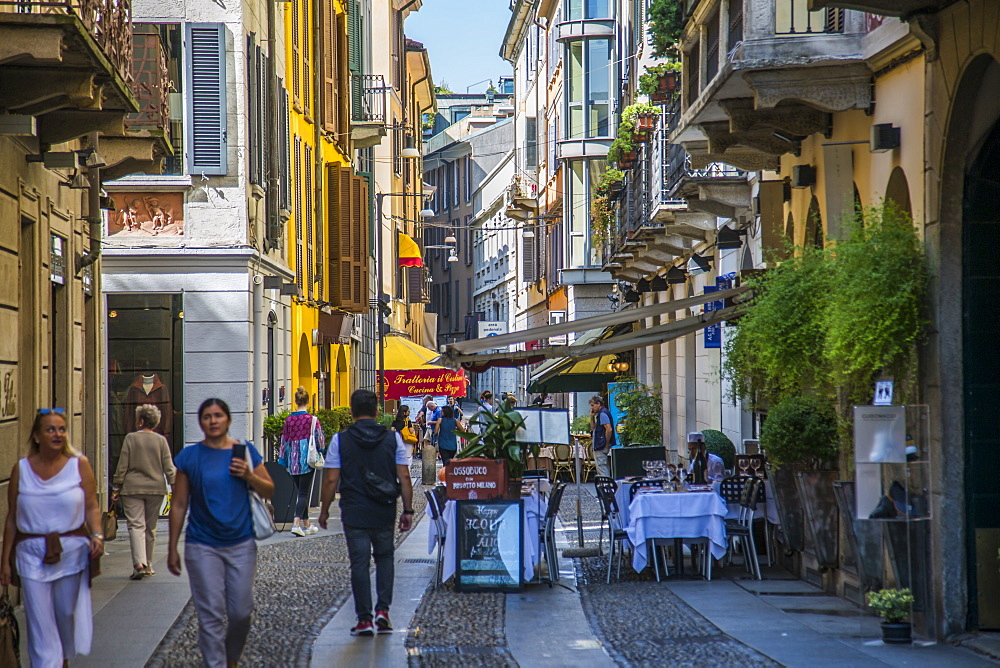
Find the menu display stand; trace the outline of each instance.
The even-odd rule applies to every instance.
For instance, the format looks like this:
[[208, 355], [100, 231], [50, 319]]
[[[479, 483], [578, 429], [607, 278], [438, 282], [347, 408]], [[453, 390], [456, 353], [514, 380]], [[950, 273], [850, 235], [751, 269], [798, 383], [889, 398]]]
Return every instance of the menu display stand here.
[[490, 500], [456, 500], [456, 517], [454, 529], [457, 533], [455, 582], [457, 591], [488, 591], [515, 592], [521, 590], [524, 558], [523, 549], [523, 500], [494, 499]]
[[[927, 638], [935, 638], [936, 615], [933, 603], [933, 582], [930, 561], [932, 551], [929, 440], [929, 411], [927, 405], [893, 406], [866, 406], [854, 406], [855, 475], [855, 505], [858, 525], [876, 521], [882, 528], [882, 542], [888, 555], [891, 572], [885, 572], [882, 588], [910, 589], [914, 597], [910, 618], [915, 632]], [[859, 569], [870, 576], [884, 569], [880, 554], [876, 556], [863, 549], [856, 558], [868, 560]], [[914, 644], [934, 644], [916, 640]]]

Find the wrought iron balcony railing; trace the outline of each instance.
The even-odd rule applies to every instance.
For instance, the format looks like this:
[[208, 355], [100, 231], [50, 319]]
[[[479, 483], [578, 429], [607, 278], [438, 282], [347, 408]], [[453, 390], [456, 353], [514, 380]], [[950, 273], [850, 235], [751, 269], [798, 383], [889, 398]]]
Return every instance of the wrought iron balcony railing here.
[[386, 121], [386, 87], [383, 75], [377, 74], [357, 74], [352, 76], [351, 122], [356, 124], [377, 125], [384, 125]]
[[0, 14], [37, 15], [60, 15], [77, 17], [125, 81], [130, 83], [132, 54], [131, 0], [0, 0]]
[[165, 51], [163, 47], [160, 34], [157, 30], [147, 28], [141, 29], [137, 27], [133, 36], [132, 91], [139, 104], [139, 112], [127, 115], [126, 126], [130, 129], [163, 131], [169, 142], [170, 127], [169, 101], [170, 81]]

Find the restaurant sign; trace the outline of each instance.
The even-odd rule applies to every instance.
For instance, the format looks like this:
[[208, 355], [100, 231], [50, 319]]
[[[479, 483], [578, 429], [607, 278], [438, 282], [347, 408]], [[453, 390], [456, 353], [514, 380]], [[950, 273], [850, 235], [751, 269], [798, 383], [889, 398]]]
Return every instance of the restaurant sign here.
[[406, 397], [427, 395], [440, 396], [463, 397], [467, 394], [466, 388], [468, 381], [465, 375], [464, 371], [447, 369], [422, 369], [414, 370], [385, 371], [385, 399], [396, 400]]
[[453, 459], [445, 469], [446, 473], [447, 499], [489, 499], [503, 497], [508, 491], [506, 463], [502, 460], [492, 460], [476, 457]]

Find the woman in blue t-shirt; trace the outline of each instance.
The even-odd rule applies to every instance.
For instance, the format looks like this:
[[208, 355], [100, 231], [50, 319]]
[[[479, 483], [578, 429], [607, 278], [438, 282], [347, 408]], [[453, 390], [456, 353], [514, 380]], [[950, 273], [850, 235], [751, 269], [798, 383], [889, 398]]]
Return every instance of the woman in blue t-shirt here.
[[447, 466], [451, 459], [455, 457], [457, 453], [457, 437], [455, 433], [457, 426], [457, 420], [455, 419], [453, 410], [451, 406], [444, 406], [442, 409], [442, 414], [435, 427], [435, 432], [438, 437], [437, 442], [443, 466]]
[[[174, 459], [177, 472], [169, 521], [168, 570], [178, 576], [182, 573], [177, 541], [188, 509], [190, 513], [186, 534], [185, 563], [199, 623], [199, 645], [205, 665], [213, 667], [238, 664], [250, 629], [257, 550], [254, 538], [248, 492], [248, 485], [267, 500], [273, 495], [274, 485], [262, 462], [262, 457], [250, 442], [242, 443], [228, 436], [231, 419], [229, 406], [219, 398], [204, 400], [199, 409], [199, 423], [204, 435], [203, 441], [183, 449]], [[238, 454], [245, 446], [245, 457]], [[222, 621], [228, 617], [228, 629]]]

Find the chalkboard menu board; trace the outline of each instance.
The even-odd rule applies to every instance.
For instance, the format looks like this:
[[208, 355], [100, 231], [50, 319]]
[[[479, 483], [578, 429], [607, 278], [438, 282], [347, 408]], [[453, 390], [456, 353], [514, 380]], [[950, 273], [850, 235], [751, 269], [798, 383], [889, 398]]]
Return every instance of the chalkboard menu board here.
[[523, 517], [521, 500], [495, 499], [491, 500], [457, 500], [455, 530], [457, 531], [456, 586], [459, 591], [515, 591], [520, 589], [523, 570]]

